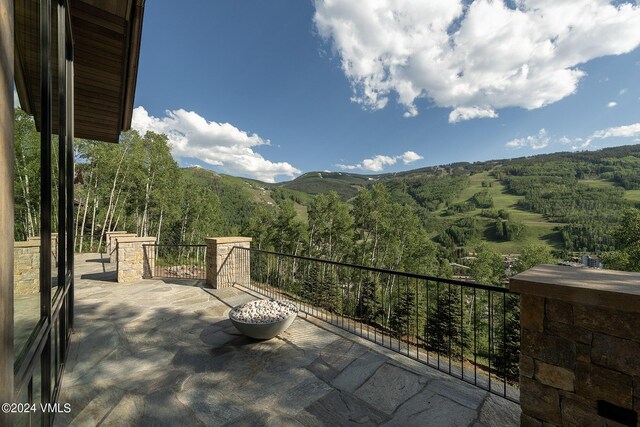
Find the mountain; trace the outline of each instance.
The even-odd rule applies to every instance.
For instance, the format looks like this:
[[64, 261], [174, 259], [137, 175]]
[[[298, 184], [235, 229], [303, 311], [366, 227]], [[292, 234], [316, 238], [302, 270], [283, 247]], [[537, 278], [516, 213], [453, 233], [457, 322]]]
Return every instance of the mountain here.
[[230, 217], [236, 215], [241, 205], [232, 202], [241, 199], [271, 206], [284, 199], [292, 200], [299, 218], [306, 221], [307, 209], [315, 195], [335, 191], [343, 201], [351, 201], [360, 190], [380, 183], [389, 190], [392, 201], [411, 206], [423, 219], [424, 225], [432, 238], [442, 244], [463, 247], [483, 241], [501, 253], [516, 253], [527, 243], [546, 243], [556, 250], [595, 252], [612, 248], [611, 233], [618, 220], [620, 210], [630, 206], [640, 206], [640, 144], [581, 152], [566, 152], [470, 163], [464, 162], [428, 167], [395, 173], [375, 174], [361, 174], [342, 172], [308, 172], [290, 181], [275, 184], [221, 174], [198, 168], [189, 168], [189, 173], [214, 189]]

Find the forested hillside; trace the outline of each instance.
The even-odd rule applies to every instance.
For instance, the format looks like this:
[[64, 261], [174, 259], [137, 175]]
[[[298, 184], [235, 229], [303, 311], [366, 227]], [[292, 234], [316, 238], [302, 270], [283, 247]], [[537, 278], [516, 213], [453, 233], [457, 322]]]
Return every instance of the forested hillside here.
[[[622, 226], [633, 229], [640, 203], [640, 145], [577, 153], [561, 153], [524, 158], [436, 166], [394, 174], [364, 175], [336, 172], [309, 172], [289, 182], [274, 184], [220, 174], [197, 167], [180, 168], [172, 157], [166, 136], [132, 131], [123, 134], [119, 145], [80, 140], [76, 144], [76, 247], [92, 251], [104, 244], [104, 232], [117, 229], [157, 237], [160, 243], [185, 244], [202, 243], [205, 236], [242, 234], [253, 237], [255, 247], [392, 269], [446, 276], [452, 275], [450, 263], [472, 255], [465, 263], [471, 267], [470, 276], [488, 283], [502, 283], [505, 274], [500, 254], [520, 254], [550, 260], [569, 257], [573, 252], [601, 253], [617, 268], [640, 269], [639, 242], [620, 233]], [[15, 214], [16, 240], [38, 234], [39, 186], [39, 139], [30, 117], [16, 109], [15, 120]], [[57, 161], [54, 140], [53, 171]], [[54, 218], [57, 205], [54, 188]]]

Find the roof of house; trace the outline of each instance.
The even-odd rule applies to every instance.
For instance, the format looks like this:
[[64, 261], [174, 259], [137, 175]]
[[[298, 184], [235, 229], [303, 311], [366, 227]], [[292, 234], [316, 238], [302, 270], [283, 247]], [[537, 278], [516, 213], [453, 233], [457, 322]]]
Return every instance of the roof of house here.
[[[71, 31], [74, 66], [74, 137], [118, 143], [120, 132], [130, 129], [137, 76], [144, 6], [144, 0], [68, 0], [69, 12], [66, 25]], [[15, 73], [16, 87], [22, 108], [28, 113], [34, 115], [36, 126], [40, 130], [40, 104], [39, 12], [37, 0], [15, 0]], [[57, 77], [57, 16], [55, 9], [57, 2], [52, 2], [52, 47], [51, 66], [53, 76], [52, 89], [52, 131], [57, 134], [58, 114]]]

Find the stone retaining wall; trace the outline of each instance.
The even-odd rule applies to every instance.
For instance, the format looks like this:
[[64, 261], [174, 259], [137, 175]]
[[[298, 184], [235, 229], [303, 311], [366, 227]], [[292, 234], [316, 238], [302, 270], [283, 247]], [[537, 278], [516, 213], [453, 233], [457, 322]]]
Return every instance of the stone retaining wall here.
[[522, 411], [522, 426], [562, 425], [572, 426], [636, 425], [640, 402], [640, 274], [554, 266], [538, 266], [511, 279], [510, 290], [521, 293], [521, 317], [520, 400]]
[[206, 264], [206, 276], [207, 284], [215, 289], [233, 286], [235, 284], [248, 285], [250, 278], [250, 254], [245, 251], [232, 251], [234, 246], [249, 248], [252, 239], [247, 237], [216, 237], [205, 239], [207, 245]]

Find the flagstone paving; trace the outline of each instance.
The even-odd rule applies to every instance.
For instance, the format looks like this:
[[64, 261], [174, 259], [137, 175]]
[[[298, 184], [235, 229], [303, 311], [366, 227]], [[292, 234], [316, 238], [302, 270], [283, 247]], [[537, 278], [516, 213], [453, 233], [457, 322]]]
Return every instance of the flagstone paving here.
[[288, 331], [269, 341], [252, 340], [239, 334], [227, 318], [231, 306], [255, 299], [254, 295], [238, 288], [213, 290], [196, 281], [144, 280], [127, 285], [115, 283], [114, 264], [106, 263], [98, 254], [84, 254], [76, 257], [75, 326], [59, 402], [71, 404], [72, 412], [56, 414], [55, 426], [104, 426], [261, 426], [374, 425], [397, 426], [519, 426], [520, 410], [518, 405], [315, 319], [298, 316]]

